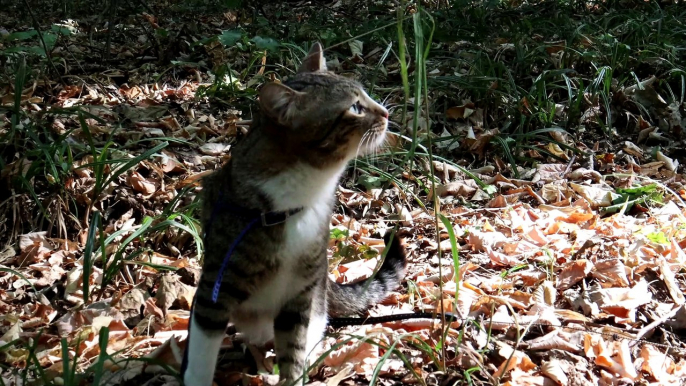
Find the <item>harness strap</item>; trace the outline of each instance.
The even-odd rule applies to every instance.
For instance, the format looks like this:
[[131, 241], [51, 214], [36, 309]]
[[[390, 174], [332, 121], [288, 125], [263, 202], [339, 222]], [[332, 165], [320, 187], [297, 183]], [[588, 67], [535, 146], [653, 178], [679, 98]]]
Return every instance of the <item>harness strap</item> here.
[[238, 244], [253, 226], [258, 222], [259, 218], [255, 218], [243, 229], [239, 235], [233, 242], [225, 256], [223, 260], [213, 287], [212, 295], [212, 299], [213, 303], [216, 303], [218, 298], [223, 277], [225, 270], [230, 258]]
[[213, 287], [212, 296], [213, 303], [217, 302], [223, 277], [230, 258], [237, 246], [250, 230], [256, 226], [268, 227], [284, 223], [292, 216], [302, 211], [302, 207], [285, 211], [279, 211], [265, 212], [255, 209], [249, 209], [227, 203], [223, 199], [223, 193], [222, 191], [211, 215], [205, 235], [209, 234], [209, 230], [213, 223], [218, 212], [222, 210], [227, 210], [236, 215], [250, 219], [248, 224], [233, 241], [226, 254], [222, 262]]

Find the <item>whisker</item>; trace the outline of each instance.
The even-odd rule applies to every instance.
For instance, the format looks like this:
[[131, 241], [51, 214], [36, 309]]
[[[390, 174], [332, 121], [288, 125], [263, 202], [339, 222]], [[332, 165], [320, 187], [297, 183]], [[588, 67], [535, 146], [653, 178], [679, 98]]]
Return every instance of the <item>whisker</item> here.
[[366, 142], [366, 146], [368, 154], [367, 153], [367, 158], [371, 165], [374, 165], [374, 160], [375, 148], [374, 144], [376, 136], [375, 132], [371, 131], [369, 136], [368, 137]]
[[370, 131], [366, 133], [368, 134], [365, 138], [364, 145], [365, 151], [365, 155], [364, 155], [368, 162], [371, 153], [368, 151], [372, 150], [370, 148], [371, 139], [373, 138], [373, 132]]
[[[380, 161], [381, 147], [383, 144], [383, 140], [385, 140], [385, 134], [384, 137], [380, 144], [379, 145], [375, 147], [375, 156], [378, 167], [380, 167]], [[377, 140], [378, 142], [378, 139]]]
[[389, 114], [390, 113], [396, 109], [402, 106], [398, 104], [389, 104], [388, 106], [384, 106], [389, 110]]
[[378, 133], [374, 132], [370, 139], [370, 146], [372, 146], [371, 151], [370, 160], [372, 165], [376, 167], [378, 167], [377, 163], [378, 147], [376, 144], [378, 137]]
[[357, 170], [357, 161], [359, 157], [360, 150], [362, 147], [365, 141], [365, 137], [367, 137], [369, 133], [368, 131], [363, 134], [363, 135], [360, 141], [356, 150], [356, 152], [353, 165], [353, 179], [355, 178]]

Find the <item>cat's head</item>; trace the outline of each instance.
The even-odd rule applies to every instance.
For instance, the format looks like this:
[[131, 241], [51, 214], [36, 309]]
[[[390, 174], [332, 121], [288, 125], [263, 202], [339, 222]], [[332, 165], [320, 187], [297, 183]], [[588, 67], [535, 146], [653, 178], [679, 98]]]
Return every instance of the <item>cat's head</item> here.
[[265, 117], [273, 124], [271, 128], [290, 150], [296, 152], [313, 163], [345, 162], [359, 154], [364, 154], [374, 150], [384, 142], [388, 123], [388, 113], [387, 109], [369, 97], [358, 82], [335, 74], [327, 70], [320, 43], [315, 43], [309, 53], [304, 59], [298, 73], [284, 84], [272, 83], [265, 85], [260, 91], [260, 107]]

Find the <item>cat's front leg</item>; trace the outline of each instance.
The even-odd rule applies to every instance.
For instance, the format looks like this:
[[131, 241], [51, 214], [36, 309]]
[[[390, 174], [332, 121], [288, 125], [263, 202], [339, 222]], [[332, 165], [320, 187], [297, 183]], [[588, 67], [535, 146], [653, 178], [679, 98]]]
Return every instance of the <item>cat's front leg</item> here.
[[222, 301], [227, 299], [219, 298], [215, 304], [209, 296], [212, 291], [203, 291], [197, 290], [191, 315], [187, 344], [181, 369], [182, 378], [185, 386], [212, 386], [218, 355], [229, 319], [230, 309], [229, 305]]
[[[314, 282], [296, 297], [285, 304], [274, 321], [274, 341], [281, 382], [284, 385], [303, 385], [305, 381], [307, 363], [306, 358], [309, 350], [312, 346], [309, 341], [316, 335], [321, 339], [325, 326], [326, 310], [321, 314], [320, 308], [322, 292]], [[312, 328], [322, 329], [318, 333], [313, 334]], [[324, 318], [323, 324], [321, 318]]]

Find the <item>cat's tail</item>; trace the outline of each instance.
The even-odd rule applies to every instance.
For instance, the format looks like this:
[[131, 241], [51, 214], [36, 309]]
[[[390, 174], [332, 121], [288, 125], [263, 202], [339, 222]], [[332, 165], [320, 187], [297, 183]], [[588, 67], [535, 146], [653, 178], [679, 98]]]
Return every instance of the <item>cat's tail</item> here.
[[391, 231], [384, 236], [387, 247], [390, 243], [384, 262], [376, 274], [371, 280], [364, 280], [354, 283], [342, 285], [329, 280], [327, 295], [328, 313], [329, 317], [338, 317], [361, 314], [371, 306], [383, 300], [390, 292], [398, 287], [405, 274], [406, 256], [398, 236], [394, 235], [391, 241]]

